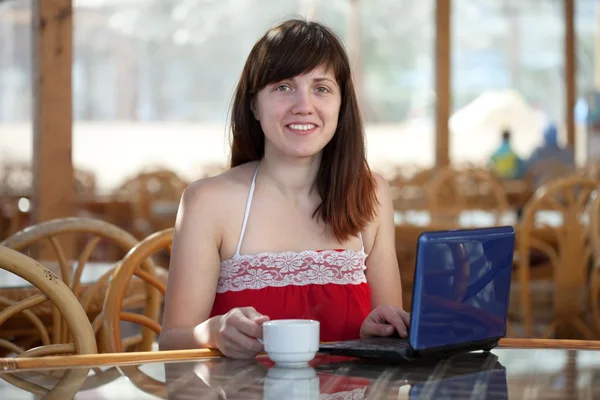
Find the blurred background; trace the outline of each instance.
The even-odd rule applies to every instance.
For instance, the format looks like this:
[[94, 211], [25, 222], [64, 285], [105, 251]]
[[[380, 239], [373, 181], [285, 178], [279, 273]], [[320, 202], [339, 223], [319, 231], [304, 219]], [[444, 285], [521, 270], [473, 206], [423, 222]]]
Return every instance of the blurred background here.
[[[224, 172], [229, 158], [228, 112], [237, 80], [251, 47], [270, 26], [297, 16], [327, 24], [340, 36], [348, 51], [364, 119], [369, 163], [390, 183], [395, 214], [395, 250], [402, 280], [403, 308], [411, 310], [417, 240], [423, 231], [513, 225], [516, 233], [510, 299], [496, 298], [494, 283], [464, 268], [471, 262], [494, 266], [483, 251], [468, 260], [449, 255], [438, 278], [450, 286], [487, 280], [474, 304], [508, 308], [507, 338], [584, 339], [591, 350], [600, 344], [600, 0], [0, 0], [0, 304], [0, 355], [38, 356], [74, 352], [69, 344], [90, 322], [98, 353], [157, 350], [156, 335], [160, 333], [174, 224], [181, 194], [191, 181]], [[593, 398], [600, 380], [599, 352], [543, 351], [498, 353], [508, 367], [513, 398], [577, 398]], [[128, 384], [166, 395], [162, 382], [140, 380], [141, 369], [96, 369], [86, 388], [98, 388], [84, 398], [126, 396]], [[76, 323], [64, 323], [55, 305], [44, 303], [41, 293], [54, 293], [59, 276], [73, 295], [67, 316], [79, 312]], [[14, 398], [3, 374], [2, 398]], [[22, 252], [46, 267], [25, 258], [19, 261], [10, 249]], [[104, 385], [126, 374], [125, 385]], [[22, 279], [34, 270], [42, 277], [35, 281]], [[235, 379], [252, 379], [239, 371], [229, 374]]]
[[[432, 167], [435, 162], [435, 0], [278, 0], [74, 0], [73, 51], [73, 165], [94, 172], [98, 192], [108, 193], [116, 188], [125, 177], [148, 165], [160, 165], [193, 180], [203, 174], [203, 168], [226, 163], [228, 156], [227, 114], [235, 85], [251, 46], [267, 28], [288, 17], [299, 16], [316, 19], [330, 26], [342, 38], [353, 58], [366, 125], [369, 159], [374, 169], [386, 173], [391, 165], [404, 164]], [[453, 162], [484, 163], [500, 143], [501, 129], [511, 128], [515, 151], [525, 157], [540, 143], [542, 126], [549, 121], [565, 126], [565, 60], [563, 0], [453, 0], [451, 10], [451, 76], [449, 156]], [[0, 159], [27, 163], [32, 158], [32, 51], [31, 0], [0, 1]], [[598, 2], [594, 0], [575, 0], [576, 52], [576, 89], [578, 97], [595, 88], [598, 39]], [[585, 163], [586, 149], [578, 145], [577, 160]], [[561, 128], [560, 141], [566, 141], [565, 131]]]

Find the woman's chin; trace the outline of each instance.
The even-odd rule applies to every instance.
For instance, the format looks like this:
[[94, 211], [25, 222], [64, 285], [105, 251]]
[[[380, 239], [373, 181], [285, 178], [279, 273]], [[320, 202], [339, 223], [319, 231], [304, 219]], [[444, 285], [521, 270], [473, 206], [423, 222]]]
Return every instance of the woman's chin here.
[[296, 147], [288, 149], [284, 152], [284, 155], [291, 158], [298, 158], [302, 159], [314, 157], [318, 155], [323, 149], [310, 148], [304, 147]]
[[312, 158], [319, 155], [320, 151], [321, 150], [317, 151], [314, 151], [296, 152], [293, 154], [290, 155], [295, 158], [302, 159]]

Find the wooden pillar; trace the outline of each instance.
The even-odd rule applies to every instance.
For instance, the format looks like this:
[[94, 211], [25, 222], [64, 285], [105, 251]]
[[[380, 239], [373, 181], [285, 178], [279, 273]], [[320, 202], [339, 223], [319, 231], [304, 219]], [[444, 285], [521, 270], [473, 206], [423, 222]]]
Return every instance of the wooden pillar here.
[[574, 0], [563, 0], [564, 4], [565, 37], [564, 48], [565, 78], [565, 90], [566, 96], [565, 109], [565, 122], [567, 133], [567, 144], [570, 149], [575, 150], [575, 129], [574, 110], [576, 99], [576, 51], [574, 17]]
[[72, 157], [72, 0], [33, 0], [32, 23], [33, 30], [32, 43], [34, 112], [33, 117], [33, 211], [34, 224], [55, 218], [73, 216], [75, 212]]
[[452, 0], [437, 0], [435, 12], [436, 33], [435, 40], [435, 82], [436, 104], [435, 118], [436, 124], [436, 167], [441, 167], [449, 164], [449, 120], [451, 109], [451, 8]]

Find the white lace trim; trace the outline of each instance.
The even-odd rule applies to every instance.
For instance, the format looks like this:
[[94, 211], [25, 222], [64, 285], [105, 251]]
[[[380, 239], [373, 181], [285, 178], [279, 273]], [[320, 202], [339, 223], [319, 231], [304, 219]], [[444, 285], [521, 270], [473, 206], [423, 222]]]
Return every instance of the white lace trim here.
[[322, 285], [331, 283], [340, 285], [351, 284], [356, 285], [367, 282], [365, 274], [367, 253], [348, 250], [338, 251], [334, 250], [316, 251], [309, 250], [300, 252], [268, 253], [235, 256], [231, 259], [221, 262], [220, 274], [217, 289], [217, 293], [250, 289], [260, 289], [268, 287], [301, 286], [316, 284]]
[[364, 388], [358, 388], [351, 391], [340, 392], [331, 394], [320, 394], [320, 400], [363, 400], [365, 397], [366, 387]]

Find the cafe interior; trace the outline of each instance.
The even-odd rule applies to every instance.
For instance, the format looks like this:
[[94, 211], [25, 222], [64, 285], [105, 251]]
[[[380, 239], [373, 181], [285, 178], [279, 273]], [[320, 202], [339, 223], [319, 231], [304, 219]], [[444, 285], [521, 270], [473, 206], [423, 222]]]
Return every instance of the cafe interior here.
[[[243, 0], [200, 1], [172, 0], [0, 0], [0, 337], [0, 399], [195, 399], [199, 398], [362, 399], [471, 398], [600, 399], [600, 93], [600, 5], [594, 0], [300, 0], [291, 1]], [[226, 112], [245, 57], [260, 33], [284, 18], [297, 15], [322, 22], [338, 32], [347, 49], [365, 121], [365, 135], [371, 169], [387, 178], [393, 198], [396, 254], [401, 278], [404, 309], [411, 311], [418, 240], [423, 232], [509, 225], [515, 228], [515, 242], [505, 335], [490, 353], [464, 354], [427, 363], [378, 362], [319, 354], [304, 368], [287, 370], [271, 363], [265, 354], [253, 360], [232, 360], [212, 349], [158, 350], [175, 219], [183, 191], [192, 181], [220, 174], [228, 168], [228, 141]], [[537, 149], [553, 137], [557, 155], [541, 159]]]

